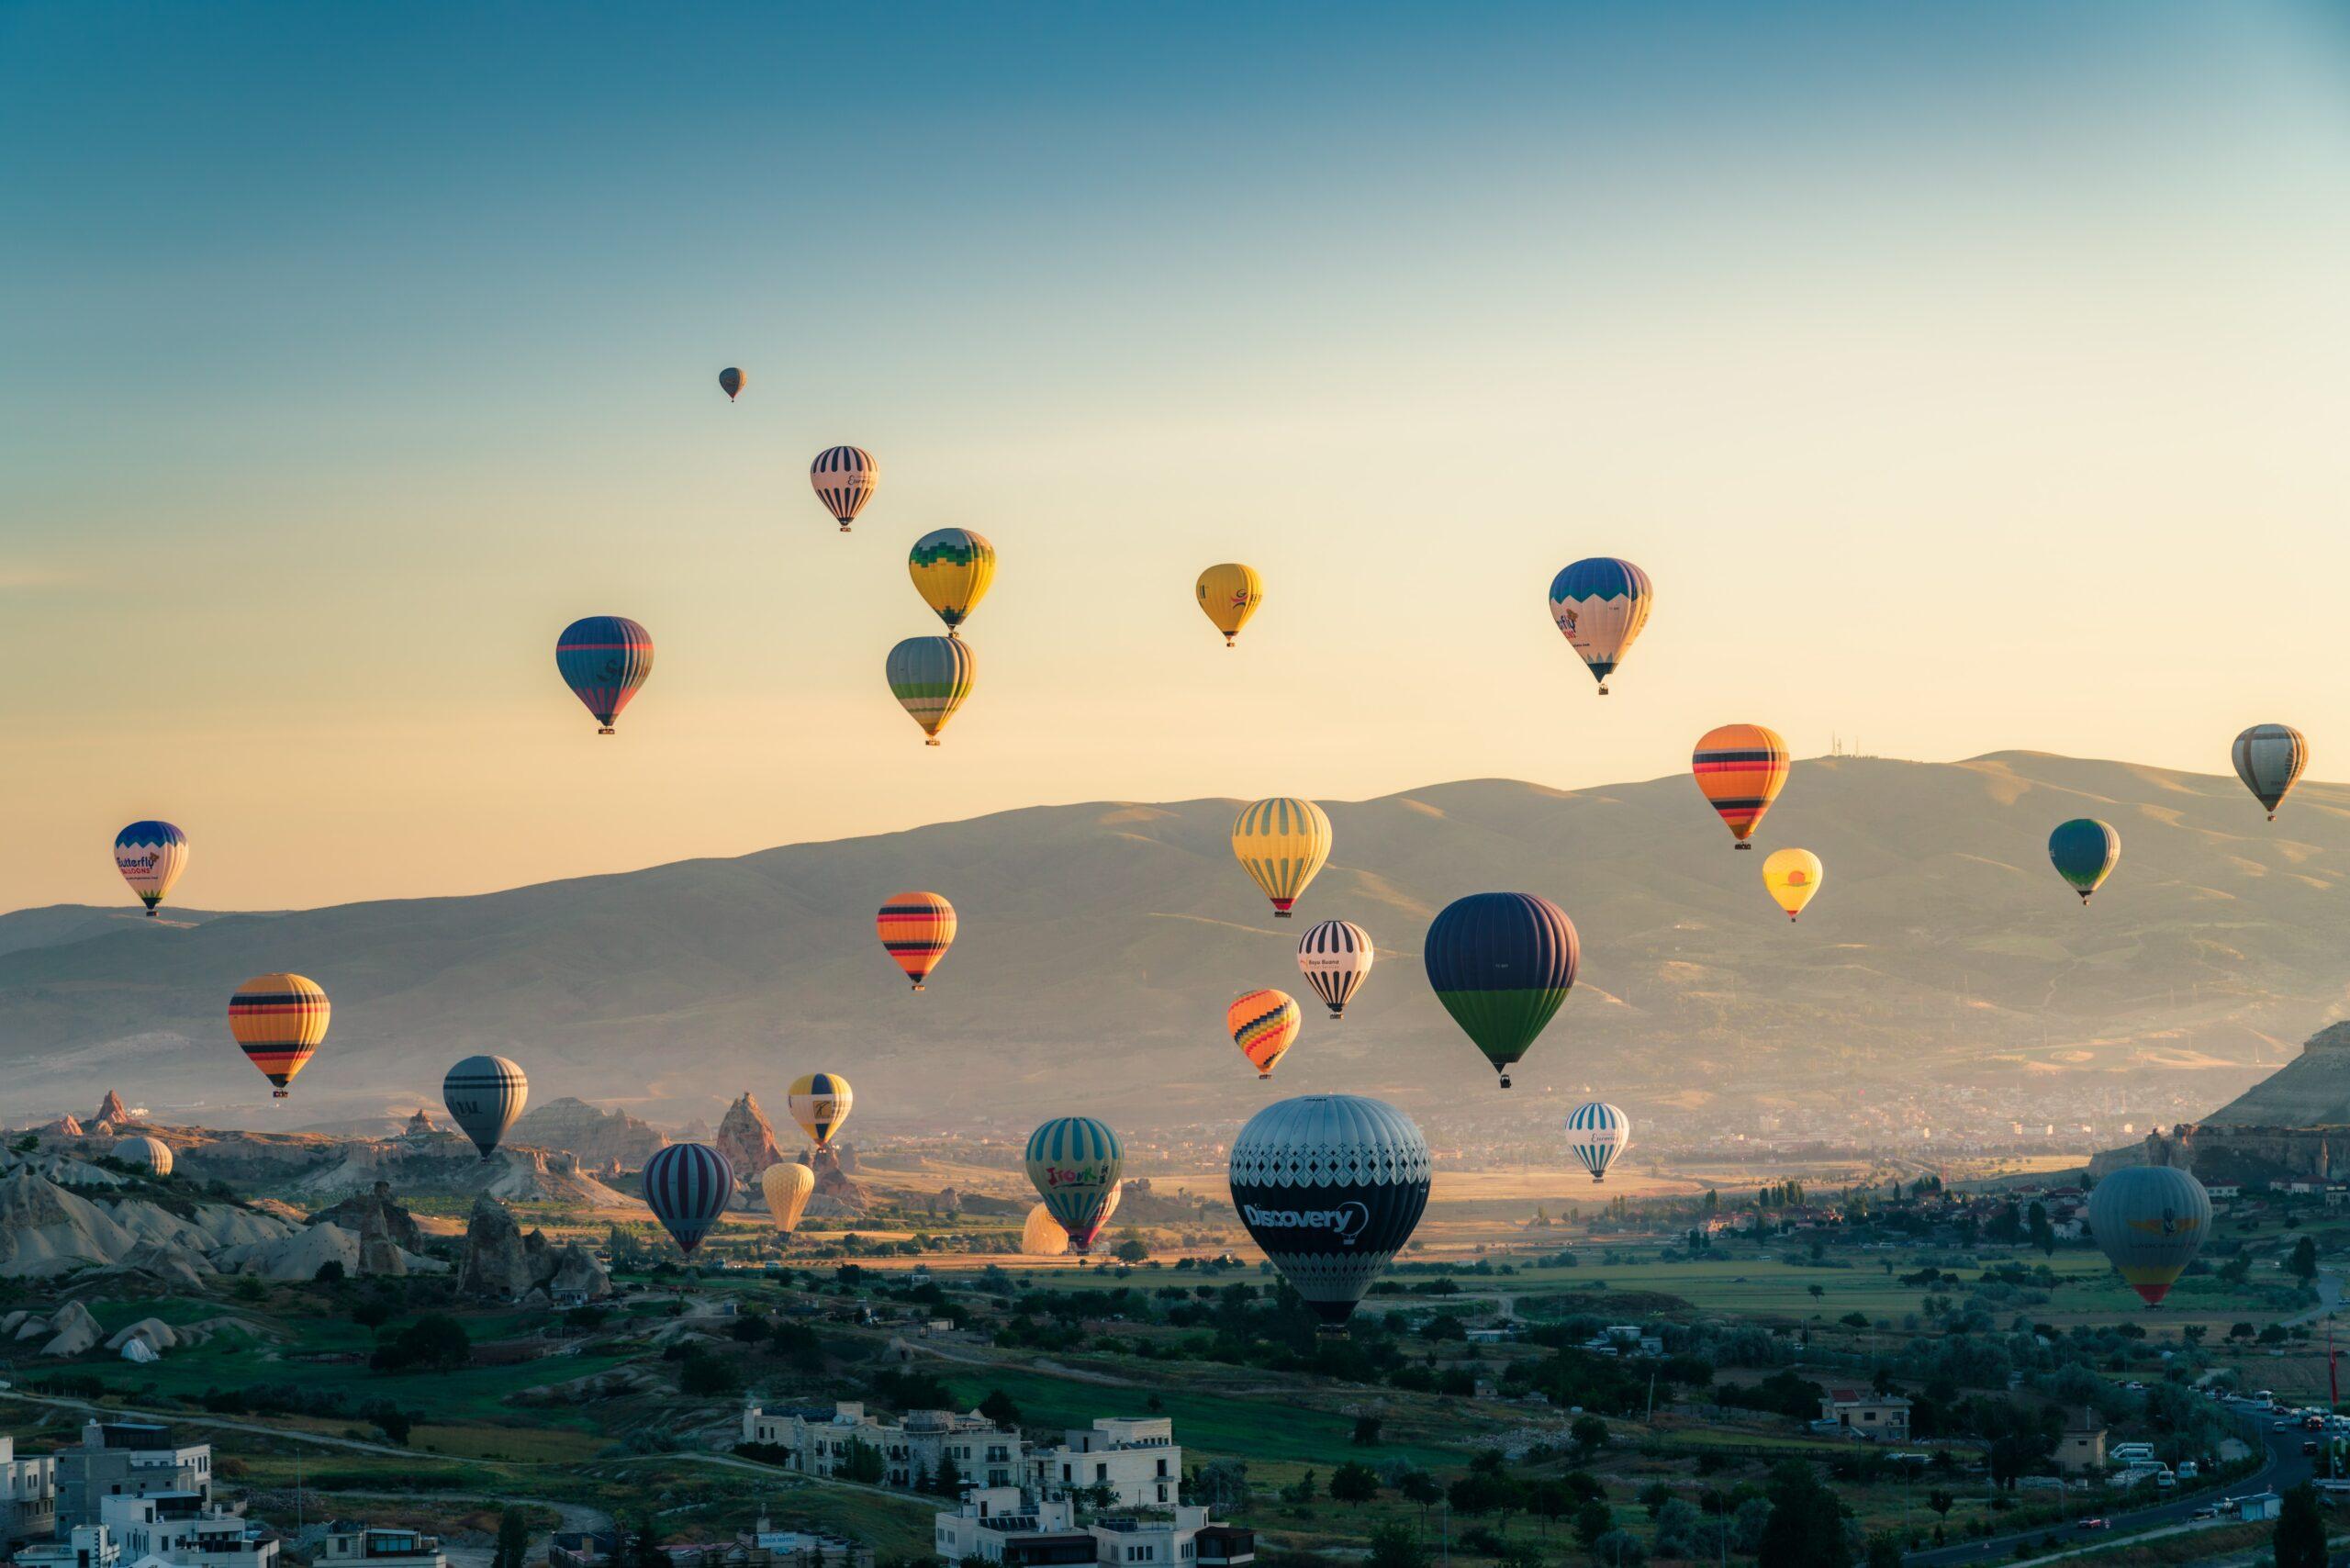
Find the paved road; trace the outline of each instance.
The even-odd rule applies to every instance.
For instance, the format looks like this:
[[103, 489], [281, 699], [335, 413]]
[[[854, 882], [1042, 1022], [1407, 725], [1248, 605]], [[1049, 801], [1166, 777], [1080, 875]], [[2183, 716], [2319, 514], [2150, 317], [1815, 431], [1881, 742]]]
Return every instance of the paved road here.
[[1908, 1568], [1941, 1568], [2011, 1557], [2014, 1543], [2055, 1534], [2068, 1545], [2076, 1540], [2084, 1543], [2111, 1543], [2117, 1536], [2154, 1526], [2187, 1522], [2196, 1509], [2211, 1506], [2221, 1495], [2239, 1495], [2272, 1490], [2280, 1492], [2311, 1477], [2315, 1460], [2301, 1453], [2300, 1445], [2311, 1435], [2297, 1428], [2282, 1432], [2272, 1431], [2269, 1419], [2257, 1423], [2267, 1458], [2260, 1470], [2229, 1483], [2220, 1493], [2206, 1492], [2127, 1512], [2099, 1514], [2094, 1500], [2102, 1489], [2086, 1489], [2075, 1495], [2075, 1516], [2104, 1517], [2111, 1520], [2111, 1532], [2085, 1534], [2067, 1525], [2045, 1525], [2026, 1530], [1907, 1554], [1903, 1560]]
[[2321, 1305], [2281, 1321], [2288, 1327], [2302, 1325], [2330, 1316], [2343, 1305], [2344, 1287], [2340, 1274], [2333, 1267], [2322, 1265], [2313, 1285], [2321, 1300]]

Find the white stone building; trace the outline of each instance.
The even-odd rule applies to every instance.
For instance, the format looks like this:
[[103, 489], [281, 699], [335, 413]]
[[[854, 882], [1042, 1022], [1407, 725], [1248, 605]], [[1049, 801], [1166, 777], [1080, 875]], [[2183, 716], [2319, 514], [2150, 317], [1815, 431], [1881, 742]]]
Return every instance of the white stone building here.
[[331, 1522], [313, 1563], [336, 1565], [343, 1568], [448, 1568], [439, 1538], [408, 1529], [375, 1527], [345, 1521]]
[[1173, 1439], [1170, 1417], [1098, 1417], [1089, 1428], [1065, 1429], [1060, 1446], [1032, 1449], [1028, 1460], [1029, 1483], [1042, 1496], [1055, 1496], [1072, 1491], [1105, 1484], [1114, 1492], [1117, 1505], [1126, 1506], [1166, 1506], [1176, 1503], [1182, 1472], [1182, 1450]]
[[1068, 1497], [1043, 1497], [1020, 1487], [974, 1488], [957, 1509], [934, 1515], [934, 1554], [951, 1564], [973, 1558], [1011, 1568], [1242, 1568], [1255, 1561], [1253, 1531], [1211, 1520], [1207, 1508], [1179, 1506], [1134, 1517], [1098, 1517], [1080, 1526]]
[[12, 1436], [0, 1435], [0, 1552], [17, 1542], [50, 1536], [57, 1521], [55, 1463], [50, 1456], [17, 1457]]
[[191, 1492], [164, 1492], [138, 1495], [106, 1495], [100, 1500], [101, 1520], [121, 1550], [121, 1568], [275, 1568], [280, 1543], [235, 1511]]
[[17, 1568], [117, 1568], [121, 1550], [104, 1525], [84, 1525], [73, 1528], [64, 1538], [17, 1547], [14, 1561]]
[[880, 1484], [911, 1488], [934, 1483], [949, 1459], [963, 1482], [986, 1488], [1017, 1484], [1027, 1469], [1024, 1439], [975, 1414], [916, 1409], [899, 1421], [867, 1412], [861, 1403], [839, 1402], [829, 1412], [817, 1408], [769, 1412], [754, 1405], [744, 1412], [742, 1441], [782, 1449], [787, 1468], [815, 1475], [851, 1475], [858, 1445], [876, 1450], [880, 1462]]
[[61, 1450], [55, 1457], [57, 1522], [61, 1528], [106, 1522], [101, 1506], [105, 1498], [167, 1494], [191, 1494], [206, 1504], [211, 1500], [212, 1460], [210, 1444], [176, 1445], [168, 1428], [155, 1423], [85, 1421], [80, 1445]]

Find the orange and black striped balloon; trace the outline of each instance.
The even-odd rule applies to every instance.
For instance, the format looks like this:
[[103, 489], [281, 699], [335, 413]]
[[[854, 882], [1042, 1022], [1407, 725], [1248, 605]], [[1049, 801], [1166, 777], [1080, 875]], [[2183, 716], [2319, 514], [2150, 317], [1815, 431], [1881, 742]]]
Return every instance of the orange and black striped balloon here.
[[1738, 849], [1750, 849], [1749, 839], [1785, 782], [1791, 764], [1786, 744], [1776, 732], [1758, 724], [1729, 724], [1711, 730], [1698, 741], [1693, 757], [1693, 774], [1702, 792], [1731, 831]]
[[330, 1014], [330, 998], [316, 982], [295, 973], [271, 973], [250, 979], [230, 998], [228, 1013], [231, 1033], [250, 1060], [274, 1086], [274, 1098], [287, 1098], [287, 1085], [301, 1070], [327, 1034]]
[[958, 921], [951, 902], [934, 892], [915, 890], [893, 894], [877, 913], [877, 933], [889, 954], [911, 980], [912, 991], [923, 991], [925, 980], [954, 941]]

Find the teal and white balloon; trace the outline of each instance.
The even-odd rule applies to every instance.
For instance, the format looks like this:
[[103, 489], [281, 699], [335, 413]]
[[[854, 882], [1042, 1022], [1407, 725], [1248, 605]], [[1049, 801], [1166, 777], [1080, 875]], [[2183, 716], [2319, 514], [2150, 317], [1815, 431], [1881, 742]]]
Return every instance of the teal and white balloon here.
[[1566, 1120], [1570, 1149], [1591, 1174], [1595, 1183], [1603, 1182], [1607, 1170], [1629, 1148], [1631, 1121], [1617, 1106], [1595, 1100], [1579, 1106]]

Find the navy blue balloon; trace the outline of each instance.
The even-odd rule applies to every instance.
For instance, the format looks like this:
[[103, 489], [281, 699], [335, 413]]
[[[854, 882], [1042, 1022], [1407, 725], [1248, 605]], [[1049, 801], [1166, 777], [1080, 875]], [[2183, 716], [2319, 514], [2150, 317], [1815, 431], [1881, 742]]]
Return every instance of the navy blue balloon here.
[[642, 1173], [644, 1198], [649, 1207], [683, 1250], [689, 1254], [703, 1239], [725, 1210], [735, 1182], [731, 1164], [722, 1153], [699, 1143], [668, 1145], [655, 1151], [646, 1163]]
[[1457, 900], [1438, 914], [1423, 943], [1423, 965], [1433, 990], [1458, 1024], [1500, 1072], [1501, 1087], [1510, 1086], [1507, 1067], [1520, 1059], [1567, 998], [1579, 966], [1579, 937], [1572, 922], [1557, 904], [1533, 894], [1489, 891]]

